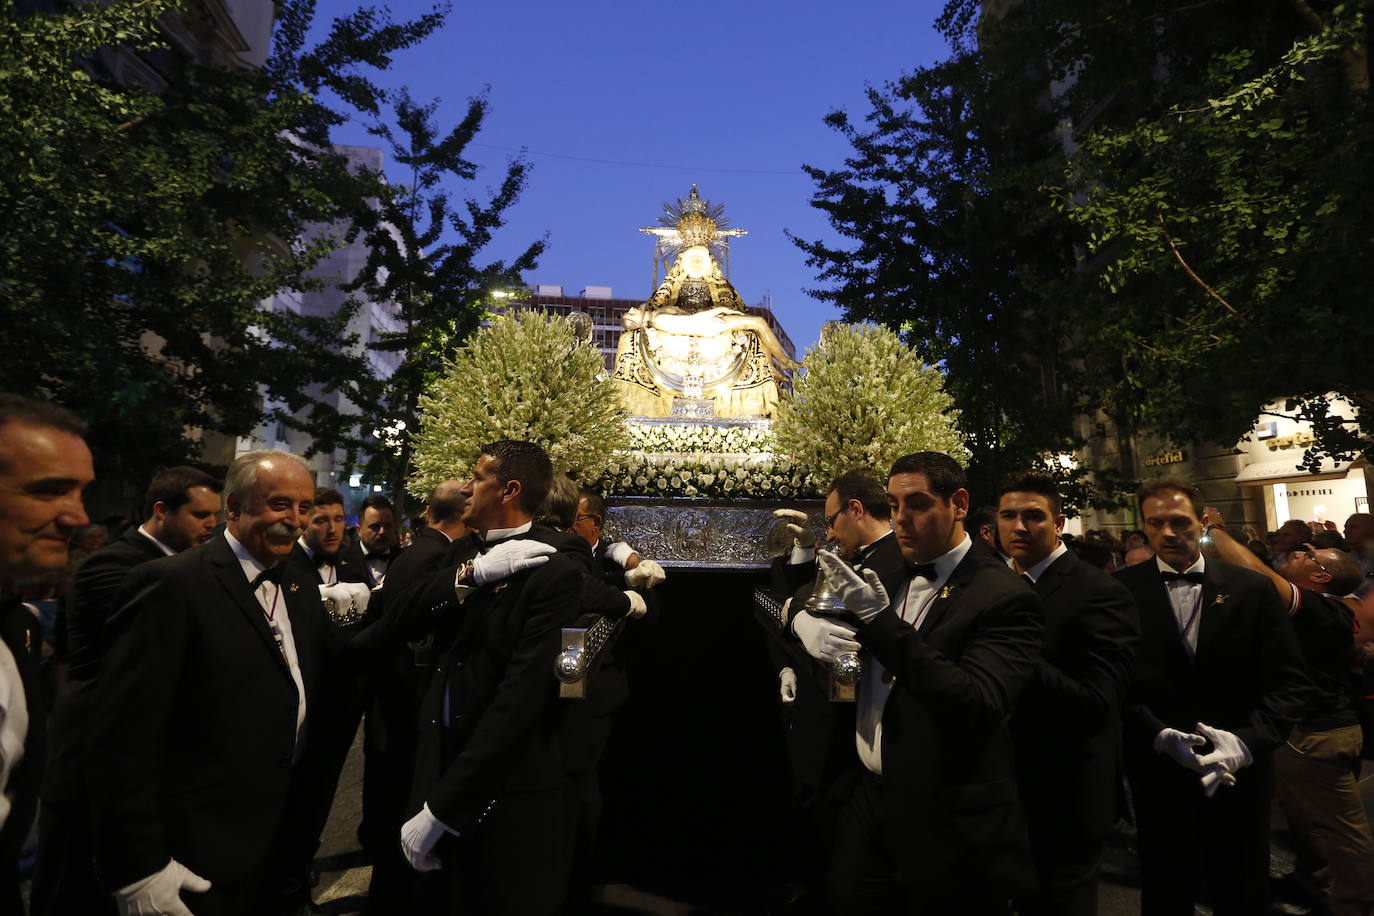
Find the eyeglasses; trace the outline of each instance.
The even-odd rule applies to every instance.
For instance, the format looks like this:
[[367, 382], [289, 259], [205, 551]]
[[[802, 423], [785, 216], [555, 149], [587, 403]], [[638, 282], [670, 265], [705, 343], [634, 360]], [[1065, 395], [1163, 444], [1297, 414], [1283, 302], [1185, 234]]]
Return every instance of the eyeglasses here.
[[1304, 555], [1308, 558], [1323, 572], [1329, 572], [1325, 566], [1317, 559], [1316, 549], [1311, 543], [1304, 543], [1301, 549], [1295, 549], [1290, 554], [1300, 554]]
[[825, 527], [826, 530], [833, 528], [835, 521], [838, 517], [846, 511], [847, 507], [842, 507], [833, 514], [824, 517]]
[[585, 519], [594, 518], [599, 518], [600, 516], [596, 514], [586, 514], [575, 516], [574, 524], [578, 521]]

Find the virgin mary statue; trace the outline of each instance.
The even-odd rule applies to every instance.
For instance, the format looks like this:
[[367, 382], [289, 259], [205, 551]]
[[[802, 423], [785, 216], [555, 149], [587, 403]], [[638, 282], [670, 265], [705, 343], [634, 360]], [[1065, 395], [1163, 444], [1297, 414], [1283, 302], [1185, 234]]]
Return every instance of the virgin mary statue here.
[[[723, 247], [721, 209], [700, 198], [694, 185], [689, 198], [667, 207], [669, 227], [653, 230], [676, 256], [663, 282], [646, 302], [625, 314], [612, 380], [620, 389], [631, 415], [650, 417], [772, 418], [776, 410], [784, 370], [797, 368], [763, 318], [747, 312], [736, 291], [723, 274], [713, 250]], [[724, 230], [731, 234], [743, 234], [738, 230]]]

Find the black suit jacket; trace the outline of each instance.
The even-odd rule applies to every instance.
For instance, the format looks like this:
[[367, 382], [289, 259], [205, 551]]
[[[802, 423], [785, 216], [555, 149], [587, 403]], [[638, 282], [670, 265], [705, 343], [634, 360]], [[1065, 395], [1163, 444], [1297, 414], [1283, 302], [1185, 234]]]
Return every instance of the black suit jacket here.
[[1121, 706], [1139, 636], [1139, 621], [1131, 593], [1119, 582], [1069, 552], [1052, 562], [1033, 586], [1042, 603], [1044, 623], [1041, 661], [1020, 699], [1012, 720], [1022, 798], [1036, 829], [1080, 838], [1104, 839], [1115, 821]]
[[28, 717], [23, 756], [16, 768], [10, 772], [7, 788], [13, 792], [11, 808], [0, 834], [0, 910], [21, 912], [18, 877], [19, 856], [35, 816], [44, 766], [46, 699], [41, 668], [42, 631], [37, 619], [15, 596], [0, 593], [0, 636], [14, 657], [23, 687]]
[[[370, 583], [368, 571], [357, 557], [361, 555], [360, 551], [355, 551], [356, 556], [350, 554], [346, 548], [341, 548], [334, 560], [338, 583]], [[318, 564], [298, 542], [284, 561], [297, 569], [305, 575], [315, 580], [317, 584], [324, 584], [324, 580], [319, 571]]]
[[85, 797], [85, 740], [90, 717], [98, 696], [97, 675], [106, 644], [105, 631], [107, 621], [116, 608], [116, 599], [127, 574], [138, 566], [167, 555], [134, 525], [124, 532], [119, 539], [92, 554], [77, 570], [66, 617], [69, 652], [69, 680], [54, 708], [50, 732], [49, 757], [44, 779], [43, 799], [54, 802], [71, 802]]
[[[1022, 811], [1017, 799], [1009, 718], [1017, 700], [1037, 667], [1042, 626], [1039, 602], [1028, 584], [1003, 564], [970, 551], [959, 564], [929, 608], [918, 630], [902, 620], [891, 605], [858, 629], [857, 639], [864, 648], [866, 664], [876, 657], [894, 680], [882, 719], [882, 792], [890, 813], [883, 825], [901, 877], [938, 898], [971, 886], [1010, 896], [1030, 890], [1035, 880]], [[897, 601], [904, 584], [891, 596]]]
[[[444, 567], [400, 599], [404, 604], [420, 604], [430, 619], [456, 619], [456, 633], [440, 653], [422, 708], [414, 787], [416, 811], [424, 802], [441, 822], [463, 834], [471, 831], [495, 802], [509, 792], [559, 790], [565, 772], [559, 737], [562, 712], [552, 665], [561, 645], [561, 628], [572, 624], [581, 612], [582, 573], [568, 557], [555, 553], [546, 563], [478, 589], [459, 605], [453, 585], [458, 566], [477, 552], [475, 542], [459, 543], [451, 550]], [[549, 531], [536, 527], [521, 537], [552, 543]]]
[[1259, 764], [1280, 744], [1304, 712], [1308, 688], [1300, 652], [1286, 612], [1268, 577], [1209, 557], [1206, 561], [1196, 654], [1191, 660], [1184, 648], [1179, 626], [1156, 562], [1146, 562], [1115, 573], [1131, 592], [1138, 608], [1141, 635], [1128, 692], [1123, 741], [1127, 760], [1182, 770], [1152, 750], [1153, 739], [1165, 726], [1192, 732], [1199, 721], [1238, 735]]
[[[88, 781], [94, 816], [96, 854], [104, 884], [114, 890], [159, 870], [172, 858], [224, 888], [246, 879], [262, 863], [283, 810], [295, 754], [298, 692], [250, 585], [226, 539], [219, 536], [201, 547], [138, 567], [128, 576], [109, 626], [112, 639], [100, 670], [100, 694], [89, 738], [89, 755], [100, 764], [90, 769]], [[309, 709], [328, 656], [345, 638], [325, 617], [315, 580], [288, 567], [282, 582], [283, 611], [289, 616]]]

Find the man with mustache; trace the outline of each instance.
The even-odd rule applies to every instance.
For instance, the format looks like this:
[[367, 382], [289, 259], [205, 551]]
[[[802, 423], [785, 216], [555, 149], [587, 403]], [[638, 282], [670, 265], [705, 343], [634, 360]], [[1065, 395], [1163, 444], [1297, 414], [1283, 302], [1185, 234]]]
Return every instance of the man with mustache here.
[[1115, 822], [1121, 701], [1140, 629], [1134, 603], [1125, 587], [1070, 551], [1061, 538], [1066, 521], [1056, 481], [1045, 471], [1029, 470], [1010, 475], [1001, 485], [996, 515], [999, 543], [1013, 561], [1013, 569], [1029, 581], [1042, 602], [1044, 618], [1042, 658], [1012, 717], [1012, 731], [1017, 761], [1017, 773], [1039, 879], [1039, 890], [1020, 901], [1020, 912], [1029, 916], [1091, 916], [1097, 912], [1097, 876], [1109, 831]]
[[[363, 684], [356, 672], [341, 669], [330, 672], [312, 707], [310, 739], [300, 761], [293, 769], [293, 784], [288, 808], [271, 855], [267, 881], [273, 899], [263, 905], [278, 907], [281, 913], [292, 912], [309, 901], [309, 891], [314, 882], [311, 866], [329, 815], [338, 781], [361, 719], [365, 703]], [[322, 487], [314, 490], [314, 503], [303, 532], [284, 562], [305, 577], [316, 581], [332, 623], [350, 636], [362, 627], [370, 599], [369, 575], [361, 560], [343, 550], [346, 525], [343, 496], [337, 489]]]
[[45, 775], [40, 816], [39, 863], [31, 900], [34, 914], [52, 914], [113, 912], [113, 903], [99, 885], [91, 864], [90, 816], [84, 781], [86, 762], [85, 738], [99, 689], [96, 675], [105, 646], [105, 623], [116, 609], [115, 600], [128, 573], [139, 565], [201, 545], [213, 536], [220, 507], [221, 481], [202, 471], [184, 466], [161, 471], [151, 481], [145, 495], [146, 521], [125, 531], [116, 541], [92, 554], [78, 569], [67, 615], [69, 680], [52, 716], [50, 752]]
[[274, 833], [285, 809], [293, 765], [303, 749], [307, 716], [320, 688], [328, 647], [340, 638], [324, 615], [317, 582], [284, 564], [311, 513], [315, 487], [306, 465], [289, 453], [267, 450], [245, 453], [229, 467], [223, 490], [228, 523], [224, 534], [195, 549], [136, 568], [127, 578], [108, 628], [111, 640], [101, 671], [101, 695], [92, 718], [88, 780], [93, 807], [94, 849], [102, 880], [123, 913], [220, 914], [258, 913], [261, 879]]
[[82, 492], [94, 479], [92, 456], [84, 440], [85, 424], [60, 407], [0, 392], [0, 913], [23, 913], [18, 877], [19, 853], [32, 825], [43, 765], [45, 703], [39, 666], [42, 641], [38, 622], [13, 593], [15, 581], [61, 570], [68, 561], [68, 542], [74, 532], [89, 522], [82, 503]]

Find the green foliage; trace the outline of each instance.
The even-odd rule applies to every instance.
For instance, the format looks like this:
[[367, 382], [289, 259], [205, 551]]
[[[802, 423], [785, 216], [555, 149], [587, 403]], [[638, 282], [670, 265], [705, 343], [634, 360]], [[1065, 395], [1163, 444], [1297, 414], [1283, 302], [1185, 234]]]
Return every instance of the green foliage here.
[[614, 451], [627, 445], [624, 410], [617, 394], [604, 380], [604, 366], [599, 349], [575, 336], [573, 324], [565, 317], [524, 311], [497, 318], [471, 336], [446, 362], [444, 372], [419, 399], [419, 428], [413, 444], [414, 471], [409, 480], [410, 493], [421, 496], [445, 479], [468, 477], [482, 444], [502, 439], [534, 441], [547, 449], [556, 469], [580, 480], [594, 480], [607, 470]]
[[441, 21], [437, 12], [399, 25], [378, 11], [361, 11], [336, 22], [316, 49], [303, 46], [314, 10], [310, 0], [280, 3], [274, 55], [265, 68], [204, 66], [164, 47], [158, 21], [183, 15], [167, 0], [122, 0], [74, 5], [57, 12], [21, 14], [9, 0], [0, 7], [0, 116], [12, 131], [0, 150], [0, 286], [6, 334], [0, 345], [0, 388], [49, 398], [75, 408], [92, 422], [92, 447], [103, 472], [138, 482], [156, 467], [200, 459], [206, 434], [247, 435], [266, 418], [309, 431], [321, 449], [358, 443], [357, 418], [342, 414], [321, 396], [341, 389], [351, 395], [366, 371], [362, 360], [348, 356], [347, 311], [326, 319], [258, 307], [275, 294], [311, 290], [310, 270], [333, 244], [304, 236], [306, 226], [346, 221], [384, 191], [374, 176], [350, 176], [345, 161], [322, 144], [343, 115], [318, 101], [329, 90], [366, 110], [380, 95], [364, 74], [433, 30]]
[[[1367, 251], [1374, 238], [1374, 122], [1367, 98], [1371, 0], [1336, 4], [1304, 0], [1220, 0], [1172, 7], [1077, 0], [984, 4], [977, 0], [950, 0], [937, 23], [951, 39], [951, 56], [871, 91], [863, 120], [835, 111], [826, 119], [853, 147], [838, 169], [808, 168], [817, 185], [814, 201], [844, 242], [799, 241], [823, 286], [816, 294], [840, 307], [848, 320], [873, 320], [899, 331], [926, 361], [941, 368], [969, 445], [975, 494], [988, 492], [1002, 473], [1081, 446], [1085, 418], [1110, 421], [1123, 437], [1122, 466], [1066, 479], [1070, 504], [1111, 504], [1127, 492], [1135, 469], [1128, 442], [1145, 430], [1179, 441], [1236, 442], [1266, 403], [1291, 396], [1295, 414], [1317, 422], [1319, 454], [1350, 454], [1367, 446], [1374, 405], [1364, 371], [1374, 332], [1358, 308], [1368, 289]], [[1360, 406], [1365, 430], [1323, 420], [1330, 391]]]
[[808, 351], [790, 397], [783, 399], [772, 431], [777, 450], [826, 480], [855, 468], [865, 469], [884, 479], [892, 462], [902, 455], [925, 450], [943, 451], [964, 462], [969, 455], [957, 427], [958, 413], [942, 386], [942, 373], [928, 366], [890, 330], [876, 325], [831, 325], [826, 326], [820, 344]]
[[[470, 99], [465, 117], [445, 134], [433, 123], [434, 104], [419, 105], [403, 90], [392, 102], [394, 127], [379, 120], [370, 131], [383, 140], [397, 169], [409, 171], [409, 181], [388, 186], [377, 207], [356, 217], [349, 236], [362, 234], [370, 254], [351, 289], [375, 301], [396, 303], [401, 326], [369, 344], [375, 350], [402, 354], [401, 364], [392, 376], [367, 387], [362, 400], [364, 412], [412, 430], [418, 427], [421, 394], [433, 388], [445, 371], [444, 356], [479, 326], [493, 294], [522, 284], [521, 273], [534, 269], [546, 242], [536, 241], [511, 262], [476, 263], [479, 253], [488, 244], [523, 189], [529, 172], [528, 164], [518, 159], [509, 165], [499, 187], [483, 201], [468, 199], [454, 207], [442, 185], [445, 180], [472, 181], [478, 168], [462, 155], [479, 130], [488, 110], [485, 98]], [[391, 480], [390, 490], [400, 499], [411, 470], [411, 442], [407, 437], [397, 449], [375, 448], [366, 469], [371, 478]]]

